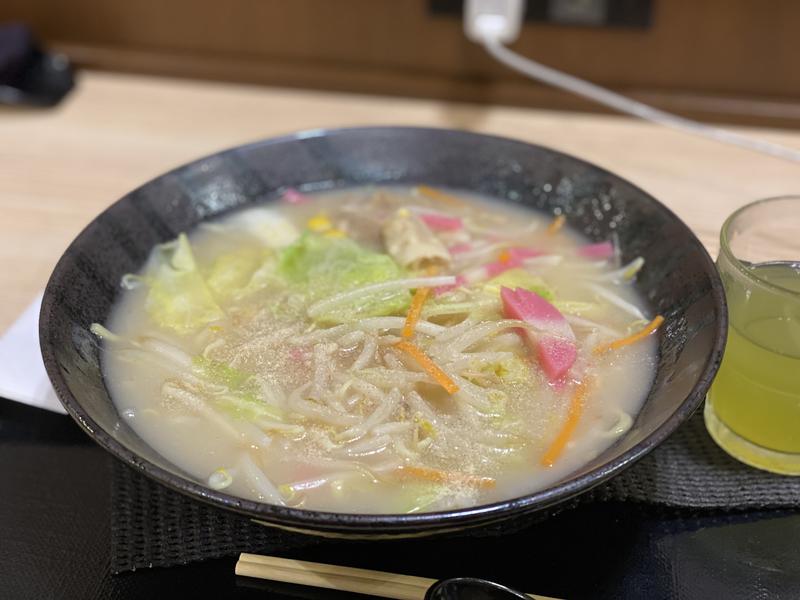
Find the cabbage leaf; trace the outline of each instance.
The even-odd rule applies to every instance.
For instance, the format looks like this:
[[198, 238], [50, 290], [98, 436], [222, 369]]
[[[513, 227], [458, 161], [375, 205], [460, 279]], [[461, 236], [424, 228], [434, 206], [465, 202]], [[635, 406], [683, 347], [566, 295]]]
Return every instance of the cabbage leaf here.
[[582, 315], [594, 313], [603, 309], [602, 305], [596, 302], [573, 301], [569, 300], [562, 301], [554, 301], [553, 304], [560, 312], [567, 314]]
[[206, 278], [207, 283], [214, 296], [222, 302], [235, 298], [246, 296], [267, 286], [274, 277], [275, 265], [274, 256], [270, 250], [253, 246], [245, 246], [236, 250], [222, 254], [213, 261]]
[[193, 372], [209, 384], [226, 388], [228, 393], [214, 394], [214, 403], [231, 416], [251, 421], [255, 421], [261, 418], [283, 421], [283, 415], [281, 410], [263, 401], [259, 396], [259, 389], [251, 374], [232, 367], [222, 362], [206, 358], [202, 356], [195, 356], [192, 362]]
[[181, 334], [190, 333], [209, 323], [225, 318], [225, 313], [216, 302], [208, 286], [198, 270], [194, 256], [187, 236], [182, 233], [176, 240], [157, 246], [143, 280], [149, 288], [145, 303], [145, 310], [155, 323], [162, 327], [172, 329]]
[[505, 286], [512, 289], [521, 288], [534, 292], [545, 299], [551, 301], [555, 299], [555, 294], [552, 288], [546, 284], [542, 278], [533, 275], [523, 269], [515, 268], [506, 271], [494, 278], [484, 284], [484, 290], [499, 295], [501, 287]]
[[[346, 291], [370, 285], [402, 278], [406, 273], [387, 255], [369, 250], [347, 238], [330, 238], [306, 232], [294, 243], [282, 251], [279, 260], [278, 273], [297, 289], [309, 303]], [[408, 290], [394, 290], [360, 297], [355, 303], [335, 306], [329, 311], [315, 317], [317, 321], [325, 323], [344, 323], [367, 317], [389, 315], [404, 311], [409, 305], [411, 296]]]
[[297, 228], [286, 218], [277, 211], [271, 208], [253, 208], [234, 215], [226, 220], [226, 224], [231, 227], [233, 231], [244, 232], [256, 238], [267, 247], [275, 249], [284, 247], [296, 241], [299, 235]]

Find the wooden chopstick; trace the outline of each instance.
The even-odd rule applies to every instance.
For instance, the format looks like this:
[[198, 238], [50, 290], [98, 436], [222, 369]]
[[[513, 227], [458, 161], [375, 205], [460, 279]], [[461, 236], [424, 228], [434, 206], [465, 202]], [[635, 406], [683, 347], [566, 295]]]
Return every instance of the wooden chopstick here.
[[[435, 579], [378, 571], [275, 557], [241, 553], [234, 572], [238, 575], [290, 583], [332, 589], [401, 600], [422, 600], [429, 587], [435, 583]], [[527, 594], [536, 600], [557, 600], [549, 597]]]

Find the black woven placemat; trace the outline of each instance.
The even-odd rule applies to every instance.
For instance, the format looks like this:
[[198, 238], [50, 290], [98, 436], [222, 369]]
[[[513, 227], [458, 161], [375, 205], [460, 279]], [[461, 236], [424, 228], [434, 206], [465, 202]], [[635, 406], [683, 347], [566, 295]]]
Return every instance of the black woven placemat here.
[[629, 469], [582, 497], [586, 501], [635, 501], [691, 509], [747, 510], [800, 507], [800, 478], [772, 474], [749, 467], [735, 460], [717, 446], [706, 431], [701, 409], [658, 448]]
[[[209, 558], [234, 555], [240, 552], [267, 553], [297, 549], [321, 543], [321, 539], [285, 532], [253, 523], [244, 517], [199, 503], [153, 482], [116, 460], [112, 480], [112, 573], [145, 567], [178, 565]], [[573, 505], [588, 502], [617, 501], [652, 504], [687, 511], [721, 511], [800, 507], [800, 478], [773, 475], [750, 468], [734, 460], [717, 447], [706, 432], [702, 416], [698, 413], [655, 451], [615, 478], [583, 495]]]

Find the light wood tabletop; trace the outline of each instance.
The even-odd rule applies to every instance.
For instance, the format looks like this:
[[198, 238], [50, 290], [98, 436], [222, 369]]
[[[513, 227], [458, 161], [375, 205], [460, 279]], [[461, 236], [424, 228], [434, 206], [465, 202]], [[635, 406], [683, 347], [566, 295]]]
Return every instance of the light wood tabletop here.
[[[668, 205], [697, 233], [714, 257], [717, 251], [717, 233], [727, 213], [750, 200], [800, 191], [800, 165], [724, 146], [626, 118], [396, 98], [303, 91], [91, 72], [81, 73], [76, 90], [58, 108], [46, 110], [0, 108], [0, 331], [4, 330], [43, 288], [54, 265], [66, 246], [95, 215], [129, 190], [174, 166], [230, 146], [303, 129], [364, 125], [413, 125], [458, 128], [502, 135], [552, 147], [600, 165], [632, 181]], [[800, 149], [800, 132], [763, 130], [750, 132]]]

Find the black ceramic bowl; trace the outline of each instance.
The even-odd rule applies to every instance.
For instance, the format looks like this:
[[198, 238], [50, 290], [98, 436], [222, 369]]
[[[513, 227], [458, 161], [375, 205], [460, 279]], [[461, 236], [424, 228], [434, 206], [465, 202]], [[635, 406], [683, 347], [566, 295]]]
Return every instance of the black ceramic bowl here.
[[[197, 499], [245, 514], [272, 525], [328, 535], [386, 536], [440, 533], [471, 527], [484, 527], [512, 517], [517, 522], [577, 495], [622, 471], [661, 443], [700, 405], [717, 369], [724, 346], [727, 322], [723, 291], [713, 263], [697, 238], [672, 212], [642, 190], [604, 170], [570, 156], [522, 142], [460, 131], [410, 128], [362, 128], [303, 133], [228, 150], [171, 171], [126, 195], [97, 217], [68, 248], [57, 265], [45, 291], [40, 320], [40, 338], [44, 362], [53, 386], [68, 412], [92, 438], [118, 458], [158, 482]], [[550, 213], [563, 211], [570, 225], [596, 241], [618, 234], [624, 262], [641, 254], [647, 261], [635, 284], [656, 313], [666, 316], [666, 325], [659, 332], [659, 362], [654, 384], [631, 430], [613, 446], [579, 470], [547, 489], [522, 497], [467, 509], [415, 515], [371, 515], [343, 514], [287, 508], [241, 499], [207, 488], [153, 450], [120, 417], [109, 396], [101, 374], [98, 343], [88, 329], [92, 322], [104, 322], [120, 290], [121, 275], [140, 269], [152, 247], [208, 219], [244, 206], [274, 201], [287, 186], [313, 191], [369, 184], [423, 184], [476, 192]]]

